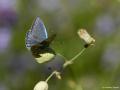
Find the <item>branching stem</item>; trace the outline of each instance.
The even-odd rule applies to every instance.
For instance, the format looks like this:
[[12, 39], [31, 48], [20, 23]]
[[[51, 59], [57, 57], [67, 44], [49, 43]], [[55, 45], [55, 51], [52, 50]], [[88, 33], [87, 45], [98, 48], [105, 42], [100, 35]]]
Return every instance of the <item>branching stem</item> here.
[[[80, 52], [71, 59], [67, 61], [63, 64], [63, 68], [64, 68], [71, 64], [83, 53], [86, 49], [87, 48], [83, 48]], [[48, 77], [45, 81], [48, 82], [54, 74], [59, 73], [57, 71], [53, 71]]]

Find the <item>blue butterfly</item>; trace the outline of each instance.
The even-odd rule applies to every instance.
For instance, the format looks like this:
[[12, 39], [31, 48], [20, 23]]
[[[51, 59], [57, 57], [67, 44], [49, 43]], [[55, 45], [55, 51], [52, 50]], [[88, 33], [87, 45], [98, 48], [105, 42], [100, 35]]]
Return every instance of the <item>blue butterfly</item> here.
[[52, 42], [56, 35], [55, 34], [50, 37], [48, 37], [46, 29], [42, 21], [39, 17], [37, 17], [34, 22], [31, 28], [26, 34], [26, 38], [25, 40], [27, 49], [31, 51], [33, 56], [34, 56], [38, 63], [44, 63], [44, 62], [52, 60], [55, 56], [56, 54], [54, 50], [49, 46], [51, 42]]

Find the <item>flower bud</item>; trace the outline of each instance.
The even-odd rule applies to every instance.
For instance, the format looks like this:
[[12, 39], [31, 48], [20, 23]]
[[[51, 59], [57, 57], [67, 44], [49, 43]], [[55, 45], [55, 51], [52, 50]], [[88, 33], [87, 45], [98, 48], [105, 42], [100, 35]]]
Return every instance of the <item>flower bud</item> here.
[[56, 71], [55, 74], [58, 79], [62, 79], [61, 78], [60, 72]]
[[48, 90], [48, 86], [47, 82], [43, 81], [38, 82], [35, 86], [34, 89], [35, 90]]
[[93, 45], [95, 41], [95, 39], [91, 37], [89, 33], [84, 29], [80, 29], [79, 31], [78, 29], [78, 35], [79, 35], [81, 39], [83, 39], [88, 46], [91, 45]]

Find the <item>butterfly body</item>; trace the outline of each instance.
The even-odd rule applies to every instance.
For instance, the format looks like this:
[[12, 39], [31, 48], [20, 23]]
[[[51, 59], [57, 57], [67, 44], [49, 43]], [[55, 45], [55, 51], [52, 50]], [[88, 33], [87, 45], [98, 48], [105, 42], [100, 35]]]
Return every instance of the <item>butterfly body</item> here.
[[52, 37], [48, 37], [47, 34], [46, 29], [43, 23], [40, 19], [41, 18], [36, 18], [35, 22], [33, 24], [32, 28], [27, 32], [26, 37], [26, 47], [29, 48], [27, 49], [31, 51], [33, 56], [34, 56], [38, 63], [43, 63], [48, 61], [54, 58], [55, 56], [55, 52], [50, 46], [50, 44], [53, 40], [55, 36], [55, 35], [50, 36]]
[[[48, 61], [53, 58], [54, 58], [55, 54], [54, 50], [49, 46], [47, 45], [37, 44], [39, 45], [35, 45], [31, 47], [31, 51], [33, 56], [34, 56], [37, 61], [37, 62], [42, 63]], [[44, 62], [43, 60], [44, 58]]]

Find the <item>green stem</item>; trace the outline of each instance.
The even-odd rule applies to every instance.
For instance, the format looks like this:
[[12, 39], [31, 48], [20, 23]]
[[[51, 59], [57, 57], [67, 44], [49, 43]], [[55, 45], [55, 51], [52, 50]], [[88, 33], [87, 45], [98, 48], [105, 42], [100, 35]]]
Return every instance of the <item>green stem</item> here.
[[[63, 66], [63, 68], [64, 68], [71, 64], [84, 52], [86, 48], [83, 48], [80, 52], [71, 59], [70, 60], [65, 62]], [[48, 77], [45, 81], [48, 82], [51, 78], [53, 75], [57, 73], [57, 71], [53, 71]]]
[[63, 66], [64, 68], [71, 64], [83, 53], [86, 49], [87, 48], [83, 48], [80, 52], [71, 59], [70, 60], [65, 62]]
[[51, 78], [56, 72], [57, 71], [53, 71], [48, 77], [45, 81], [48, 82]]

